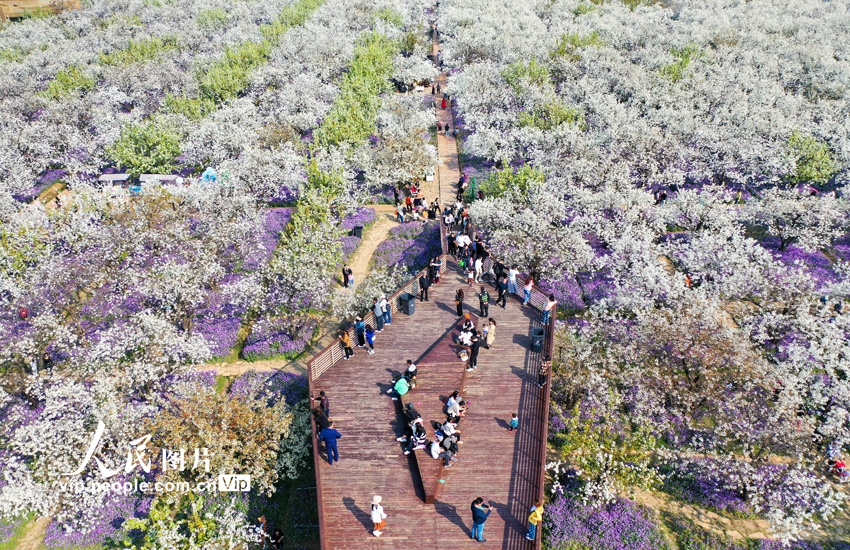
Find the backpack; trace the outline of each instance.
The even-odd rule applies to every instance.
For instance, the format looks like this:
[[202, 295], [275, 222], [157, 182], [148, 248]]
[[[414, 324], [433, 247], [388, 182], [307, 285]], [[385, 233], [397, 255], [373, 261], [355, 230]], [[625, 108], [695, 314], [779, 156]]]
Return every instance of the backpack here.
[[490, 299], [489, 293], [485, 292], [480, 295], [480, 300], [483, 304], [487, 304], [489, 301], [489, 297]]

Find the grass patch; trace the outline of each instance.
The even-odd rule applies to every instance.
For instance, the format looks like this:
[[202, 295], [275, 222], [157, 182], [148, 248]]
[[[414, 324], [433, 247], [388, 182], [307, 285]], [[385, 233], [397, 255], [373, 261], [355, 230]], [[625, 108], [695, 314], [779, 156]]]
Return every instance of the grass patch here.
[[316, 145], [323, 146], [347, 144], [355, 147], [362, 143], [374, 132], [376, 116], [381, 102], [379, 94], [390, 91], [391, 87], [389, 78], [392, 74], [392, 58], [399, 45], [379, 33], [371, 33], [366, 36], [362, 43], [355, 51], [354, 57], [340, 86], [340, 93], [336, 102], [320, 127], [314, 133]]
[[83, 92], [93, 89], [95, 85], [95, 80], [91, 76], [87, 75], [81, 66], [77, 65], [72, 65], [67, 68], [59, 71], [54, 79], [50, 83], [47, 88], [38, 94], [44, 97], [54, 100], [59, 100], [73, 93]]
[[[0, 550], [15, 550], [19, 548], [20, 542], [31, 528], [34, 526], [34, 513], [30, 513], [21, 519], [11, 536], [6, 542], [0, 543]], [[7, 526], [14, 522], [14, 521], [7, 523], [5, 521], [0, 522], [0, 526]]]
[[102, 54], [98, 57], [101, 63], [107, 65], [128, 65], [156, 59], [161, 54], [178, 48], [176, 37], [170, 36], [162, 38], [148, 38], [137, 40], [130, 40], [126, 47], [107, 54]]

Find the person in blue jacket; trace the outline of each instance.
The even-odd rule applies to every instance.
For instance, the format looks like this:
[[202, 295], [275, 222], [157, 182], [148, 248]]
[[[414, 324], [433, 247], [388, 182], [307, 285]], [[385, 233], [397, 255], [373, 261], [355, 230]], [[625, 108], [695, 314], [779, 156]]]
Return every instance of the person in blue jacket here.
[[484, 524], [492, 511], [490, 506], [484, 504], [484, 500], [482, 497], [478, 497], [472, 502], [471, 507], [473, 522], [471, 538], [480, 542], [487, 542], [483, 537], [483, 530]]
[[334, 423], [330, 422], [328, 427], [322, 430], [319, 434], [318, 439], [325, 442], [329, 465], [332, 465], [334, 460], [339, 461], [339, 458], [337, 444], [337, 440], [343, 436], [338, 431], [334, 429]]

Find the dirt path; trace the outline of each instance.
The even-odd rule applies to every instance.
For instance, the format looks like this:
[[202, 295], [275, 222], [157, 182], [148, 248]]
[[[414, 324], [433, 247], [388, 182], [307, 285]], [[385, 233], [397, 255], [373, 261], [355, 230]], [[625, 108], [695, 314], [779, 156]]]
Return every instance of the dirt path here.
[[379, 244], [385, 240], [390, 230], [399, 224], [394, 218], [393, 212], [376, 211], [376, 221], [367, 230], [360, 244], [352, 257], [349, 261], [349, 267], [353, 270], [355, 279], [355, 284], [361, 283], [371, 271], [371, 260]]
[[51, 517], [43, 517], [31, 522], [27, 525], [25, 534], [18, 543], [16, 550], [39, 550], [44, 548], [44, 540], [46, 527], [51, 521]]

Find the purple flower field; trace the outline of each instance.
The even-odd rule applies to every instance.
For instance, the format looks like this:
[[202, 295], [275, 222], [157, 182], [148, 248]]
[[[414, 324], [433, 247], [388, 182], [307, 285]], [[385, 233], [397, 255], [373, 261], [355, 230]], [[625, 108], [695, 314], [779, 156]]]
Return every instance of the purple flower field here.
[[591, 549], [596, 550], [672, 550], [653, 518], [652, 512], [625, 499], [619, 499], [607, 505], [597, 508], [581, 504], [568, 496], [560, 495], [545, 508], [544, 518], [545, 546], [553, 550]]
[[315, 327], [315, 322], [310, 322], [298, 328], [294, 338], [281, 320], [270, 320], [262, 319], [255, 322], [242, 353], [243, 357], [250, 361], [274, 357], [283, 355], [288, 357], [296, 355], [304, 350], [310, 344]]
[[379, 245], [374, 256], [375, 268], [383, 268], [403, 264], [407, 266], [409, 272], [415, 272], [427, 266], [431, 259], [441, 253], [441, 247], [439, 225], [430, 223], [410, 222], [402, 224], [391, 229], [386, 240]]

